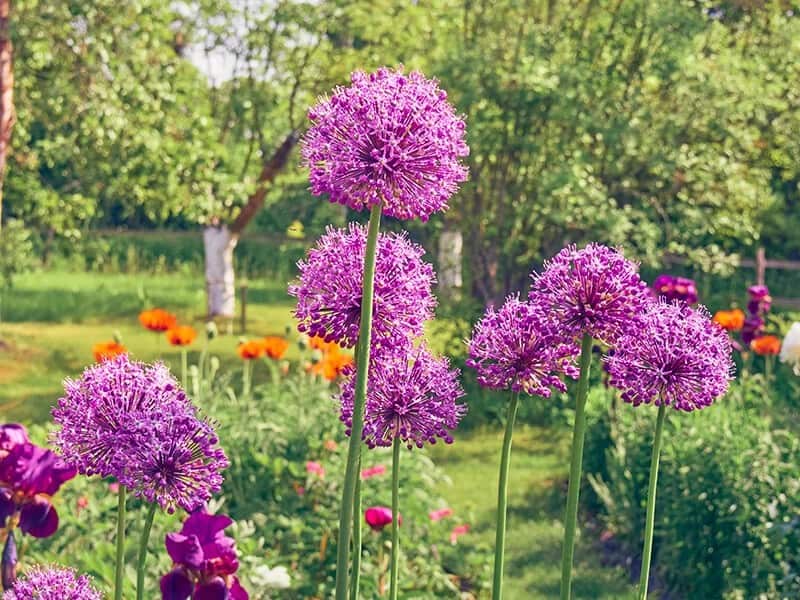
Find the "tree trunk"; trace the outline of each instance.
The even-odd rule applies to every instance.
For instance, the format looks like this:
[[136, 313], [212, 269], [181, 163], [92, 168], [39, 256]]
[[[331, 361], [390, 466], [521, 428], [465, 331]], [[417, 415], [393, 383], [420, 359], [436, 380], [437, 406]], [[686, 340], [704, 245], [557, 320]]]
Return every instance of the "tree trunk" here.
[[448, 227], [441, 232], [438, 247], [439, 279], [439, 286], [442, 296], [451, 299], [457, 297], [463, 285], [462, 272], [463, 248], [463, 236], [459, 229]]
[[2, 227], [3, 184], [5, 176], [7, 159], [12, 130], [15, 120], [13, 101], [13, 80], [12, 45], [9, 28], [10, 16], [10, 0], [0, 0], [0, 231]]
[[205, 272], [207, 296], [207, 315], [208, 319], [218, 316], [233, 318], [235, 311], [235, 287], [233, 261], [233, 252], [238, 240], [238, 236], [234, 236], [226, 225], [205, 227], [203, 234], [205, 261]]

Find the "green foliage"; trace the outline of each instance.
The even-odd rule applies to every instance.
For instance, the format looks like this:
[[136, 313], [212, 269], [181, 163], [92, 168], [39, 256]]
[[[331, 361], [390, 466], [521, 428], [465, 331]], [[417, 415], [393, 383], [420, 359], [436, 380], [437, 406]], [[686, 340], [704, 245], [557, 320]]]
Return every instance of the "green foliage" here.
[[30, 233], [25, 227], [24, 222], [14, 219], [9, 219], [0, 231], [0, 284], [5, 288], [10, 288], [13, 282], [13, 277], [32, 268], [34, 264], [33, 255], [33, 245]]

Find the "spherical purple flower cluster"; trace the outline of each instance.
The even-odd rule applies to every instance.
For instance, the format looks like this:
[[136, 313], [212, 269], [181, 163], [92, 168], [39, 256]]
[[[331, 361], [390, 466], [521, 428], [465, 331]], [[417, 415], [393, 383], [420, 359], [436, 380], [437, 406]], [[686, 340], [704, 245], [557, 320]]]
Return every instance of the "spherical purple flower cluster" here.
[[[450, 434], [466, 412], [466, 405], [456, 403], [464, 394], [458, 380], [459, 370], [450, 368], [448, 359], [434, 357], [427, 348], [421, 346], [410, 352], [381, 354], [375, 357], [369, 370], [363, 439], [369, 447], [390, 446], [395, 438], [402, 440], [410, 448], [414, 445], [421, 448], [425, 442], [435, 443], [437, 437], [450, 444], [453, 440]], [[341, 408], [341, 419], [349, 429], [352, 425], [355, 376], [351, 376], [343, 382], [340, 396]]]
[[667, 405], [679, 410], [690, 411], [708, 406], [717, 398], [726, 392], [733, 373], [730, 339], [724, 330], [713, 323], [707, 310], [703, 307], [695, 309], [678, 302], [671, 304], [662, 301], [652, 304], [618, 342], [612, 355], [606, 358], [611, 384], [622, 391], [622, 398], [635, 406], [642, 404]]
[[567, 345], [554, 336], [554, 325], [537, 306], [519, 299], [518, 295], [509, 296], [499, 311], [490, 306], [482, 319], [475, 325], [472, 337], [469, 341], [469, 357], [467, 365], [477, 370], [479, 384], [487, 388], [504, 389], [549, 397], [553, 388], [563, 392], [567, 389], [558, 374], [564, 373], [572, 377], [578, 376], [573, 359], [578, 350], [571, 339]]
[[73, 569], [53, 566], [54, 567], [36, 567], [29, 570], [23, 578], [17, 580], [12, 589], [5, 592], [2, 600], [102, 600], [102, 594], [92, 586], [89, 577], [85, 575], [78, 575]]
[[679, 300], [689, 304], [695, 304], [698, 300], [698, 293], [695, 280], [683, 277], [661, 274], [655, 280], [653, 284], [653, 290], [657, 297], [664, 297], [667, 301]]
[[459, 161], [470, 152], [464, 140], [465, 124], [448, 102], [446, 92], [440, 89], [436, 81], [427, 79], [418, 71], [405, 75], [401, 71], [382, 68], [373, 73], [354, 72], [349, 87], [338, 87], [330, 98], [323, 99], [308, 112], [313, 123], [302, 143], [302, 158], [309, 167], [312, 192], [317, 195], [329, 194], [330, 200], [360, 211], [382, 202], [384, 214], [401, 219], [419, 218], [424, 221], [433, 213], [447, 209], [448, 200], [467, 177], [467, 170]]
[[[351, 223], [347, 230], [330, 228], [309, 253], [307, 259], [298, 263], [300, 274], [299, 281], [289, 287], [289, 293], [298, 299], [295, 315], [299, 321], [298, 329], [312, 336], [318, 336], [346, 347], [355, 346], [359, 332], [366, 238], [365, 227]], [[397, 234], [380, 234], [378, 239], [375, 274], [372, 334], [372, 342], [375, 347], [405, 345], [412, 339], [422, 334], [424, 322], [432, 317], [436, 301], [431, 289], [435, 281], [435, 274], [431, 265], [420, 260], [425, 251], [422, 247], [409, 241], [405, 233]]]
[[617, 250], [599, 244], [591, 243], [581, 249], [571, 246], [562, 249], [556, 256], [546, 263], [542, 273], [532, 275], [533, 283], [529, 296], [530, 302], [552, 316], [562, 336], [576, 339], [586, 334], [607, 345], [614, 346], [632, 319], [642, 312], [652, 301], [645, 282], [640, 279], [637, 264], [627, 259]]
[[113, 476], [134, 493], [171, 511], [178, 505], [190, 511], [205, 503], [220, 489], [222, 481], [221, 471], [229, 465], [210, 423], [202, 419], [183, 391], [164, 365], [159, 363], [152, 365], [131, 361], [126, 355], [121, 355], [87, 368], [79, 380], [65, 382], [65, 394], [53, 411], [54, 422], [61, 427], [54, 435], [53, 442], [67, 463], [87, 475]]

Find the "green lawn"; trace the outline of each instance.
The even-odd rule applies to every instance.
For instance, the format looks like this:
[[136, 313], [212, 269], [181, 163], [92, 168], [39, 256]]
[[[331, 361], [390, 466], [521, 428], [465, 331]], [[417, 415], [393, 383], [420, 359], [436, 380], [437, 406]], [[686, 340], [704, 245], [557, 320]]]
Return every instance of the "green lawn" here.
[[[78, 375], [84, 366], [92, 361], [91, 348], [95, 342], [110, 339], [115, 330], [135, 357], [149, 361], [160, 355], [177, 371], [179, 354], [156, 335], [141, 329], [136, 316], [144, 306], [160, 306], [176, 312], [181, 319], [201, 329], [204, 310], [203, 279], [186, 275], [151, 276], [41, 273], [19, 278], [14, 289], [3, 296], [3, 320], [0, 329], [0, 418], [26, 423], [47, 421], [51, 404], [59, 397], [63, 378]], [[514, 438], [510, 483], [506, 594], [508, 600], [557, 598], [562, 527], [569, 431], [519, 426]], [[460, 436], [453, 447], [433, 447], [434, 458], [445, 470], [453, 482], [439, 491], [461, 515], [470, 515], [472, 530], [462, 543], [481, 543], [493, 547], [497, 476], [502, 431], [482, 430]], [[593, 539], [578, 539], [574, 592], [575, 598], [624, 599], [632, 596], [622, 570], [601, 566], [597, 552], [592, 552]], [[250, 283], [248, 313], [248, 333], [254, 336], [283, 332], [291, 322], [291, 299], [285, 295], [285, 281]], [[238, 320], [233, 335], [222, 335], [211, 342], [209, 350], [232, 368], [239, 368], [240, 362], [234, 351], [239, 338]]]

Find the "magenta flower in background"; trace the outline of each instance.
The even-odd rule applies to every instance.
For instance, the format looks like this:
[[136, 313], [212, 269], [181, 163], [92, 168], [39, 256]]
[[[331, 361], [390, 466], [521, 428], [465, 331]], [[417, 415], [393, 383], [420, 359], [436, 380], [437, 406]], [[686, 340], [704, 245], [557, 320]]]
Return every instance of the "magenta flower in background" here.
[[580, 250], [573, 245], [566, 247], [550, 260], [545, 262], [544, 272], [532, 274], [533, 284], [529, 294], [529, 301], [553, 318], [560, 336], [569, 339], [577, 339], [587, 334], [596, 340], [613, 347], [633, 318], [644, 310], [652, 301], [645, 282], [640, 279], [637, 264], [625, 258], [620, 251], [592, 242]]
[[382, 68], [371, 74], [356, 72], [351, 75], [351, 86], [336, 88], [332, 96], [320, 102], [307, 113], [312, 124], [304, 138], [301, 150], [304, 163], [309, 167], [312, 192], [316, 195], [328, 194], [332, 202], [343, 204], [357, 211], [366, 210], [382, 201], [384, 214], [401, 219], [421, 218], [425, 222], [432, 213], [445, 210], [449, 199], [467, 177], [467, 169], [459, 161], [470, 153], [464, 140], [465, 124], [448, 102], [446, 92], [440, 89], [436, 81], [427, 79], [419, 71], [404, 75], [401, 70]]
[[741, 332], [741, 336], [746, 348], [750, 347], [751, 342], [760, 337], [764, 334], [767, 314], [771, 308], [772, 299], [767, 286], [761, 285], [755, 285], [748, 288], [749, 301], [747, 306], [748, 314]]
[[90, 578], [85, 575], [78, 575], [74, 569], [53, 566], [51, 567], [35, 567], [27, 571], [24, 577], [18, 579], [11, 590], [5, 592], [2, 600], [102, 600], [102, 594], [92, 586]]
[[124, 435], [120, 439], [118, 462], [113, 469], [118, 474], [120, 483], [130, 489], [134, 495], [142, 498], [151, 503], [156, 502], [170, 513], [178, 507], [191, 512], [203, 506], [213, 495], [221, 490], [223, 479], [222, 472], [229, 464], [212, 425], [208, 422], [197, 417], [189, 405], [173, 404], [156, 413], [133, 413]]
[[698, 294], [695, 281], [691, 279], [678, 276], [674, 276], [666, 274], [660, 274], [653, 283], [653, 290], [658, 297], [663, 297], [668, 301], [678, 300], [690, 304], [695, 304], [698, 300]]
[[[363, 226], [351, 223], [347, 229], [328, 228], [304, 261], [298, 263], [300, 274], [298, 283], [289, 286], [289, 294], [297, 298], [296, 316], [299, 322], [298, 329], [302, 332], [336, 342], [344, 347], [355, 347], [359, 332], [366, 230]], [[421, 335], [424, 323], [432, 317], [436, 302], [431, 289], [436, 279], [432, 266], [420, 259], [425, 252], [422, 247], [409, 241], [406, 234], [383, 233], [378, 239], [375, 274], [372, 346], [405, 346], [411, 338]]]
[[192, 598], [196, 600], [248, 600], [249, 595], [240, 584], [235, 574], [239, 566], [235, 540], [224, 534], [224, 529], [230, 526], [233, 522], [228, 516], [208, 514], [204, 512], [194, 512], [184, 522], [180, 532], [167, 534], [165, 542], [167, 550], [174, 564], [173, 569], [162, 577], [160, 584], [163, 600], [188, 600]]
[[321, 478], [324, 478], [325, 474], [325, 470], [323, 466], [319, 463], [314, 461], [306, 461], [306, 469], [307, 473], [316, 475]]
[[462, 524], [454, 527], [452, 531], [450, 536], [450, 540], [451, 544], [456, 544], [459, 537], [468, 533], [471, 527], [467, 524]]
[[26, 534], [39, 538], [49, 537], [57, 530], [59, 521], [58, 515], [50, 499], [65, 482], [76, 476], [76, 470], [51, 451], [27, 442], [13, 446], [0, 461], [0, 529], [4, 526], [8, 518], [16, 515], [19, 521], [18, 526]]
[[454, 513], [453, 508], [443, 508], [429, 512], [429, 519], [432, 521], [437, 522], [453, 515]]
[[[426, 347], [414, 348], [411, 358], [404, 353], [376, 355], [369, 368], [368, 387], [365, 409], [363, 439], [369, 447], [390, 446], [397, 437], [411, 448], [414, 444], [421, 448], [425, 442], [435, 443], [437, 436], [450, 444], [453, 440], [449, 432], [455, 428], [466, 412], [466, 405], [456, 403], [464, 394], [458, 379], [459, 371], [451, 368], [447, 358], [435, 358]], [[352, 419], [355, 376], [351, 375], [343, 382], [340, 395], [341, 407], [341, 419], [348, 427], [346, 432], [349, 436]]]
[[148, 412], [161, 413], [174, 405], [192, 410], [184, 392], [162, 363], [149, 365], [131, 360], [124, 354], [87, 368], [79, 380], [65, 380], [65, 394], [52, 411], [53, 419], [60, 428], [54, 435], [53, 442], [61, 455], [82, 474], [120, 477], [115, 468], [127, 460], [121, 450], [128, 446], [123, 439], [131, 425], [131, 414]]
[[366, 480], [382, 475], [386, 473], [387, 469], [385, 465], [377, 465], [372, 467], [366, 468], [361, 471], [360, 476], [362, 480]]
[[521, 301], [518, 295], [511, 295], [499, 310], [489, 307], [484, 316], [475, 326], [472, 337], [469, 341], [469, 357], [466, 364], [476, 370], [478, 383], [485, 387], [496, 389], [506, 389], [549, 397], [553, 388], [563, 392], [567, 389], [558, 374], [563, 372], [572, 377], [578, 377], [573, 358], [578, 351], [572, 339], [567, 345], [553, 336], [554, 326], [543, 311], [529, 302]]
[[727, 391], [733, 373], [732, 348], [730, 339], [724, 330], [711, 321], [710, 315], [704, 307], [695, 309], [681, 303], [667, 303], [663, 301], [654, 304], [644, 313], [638, 323], [621, 338], [614, 353], [606, 358], [611, 384], [621, 390], [623, 400], [637, 406], [641, 404], [667, 405], [679, 410], [690, 411], [708, 406]]
[[0, 425], [0, 459], [6, 455], [15, 445], [23, 444], [30, 441], [27, 434], [25, 427], [20, 424], [12, 423], [8, 424]]
[[[367, 523], [373, 531], [381, 531], [388, 525], [392, 523], [392, 509], [384, 506], [374, 506], [365, 510], [364, 516]], [[402, 515], [398, 513], [398, 525], [402, 525]]]

